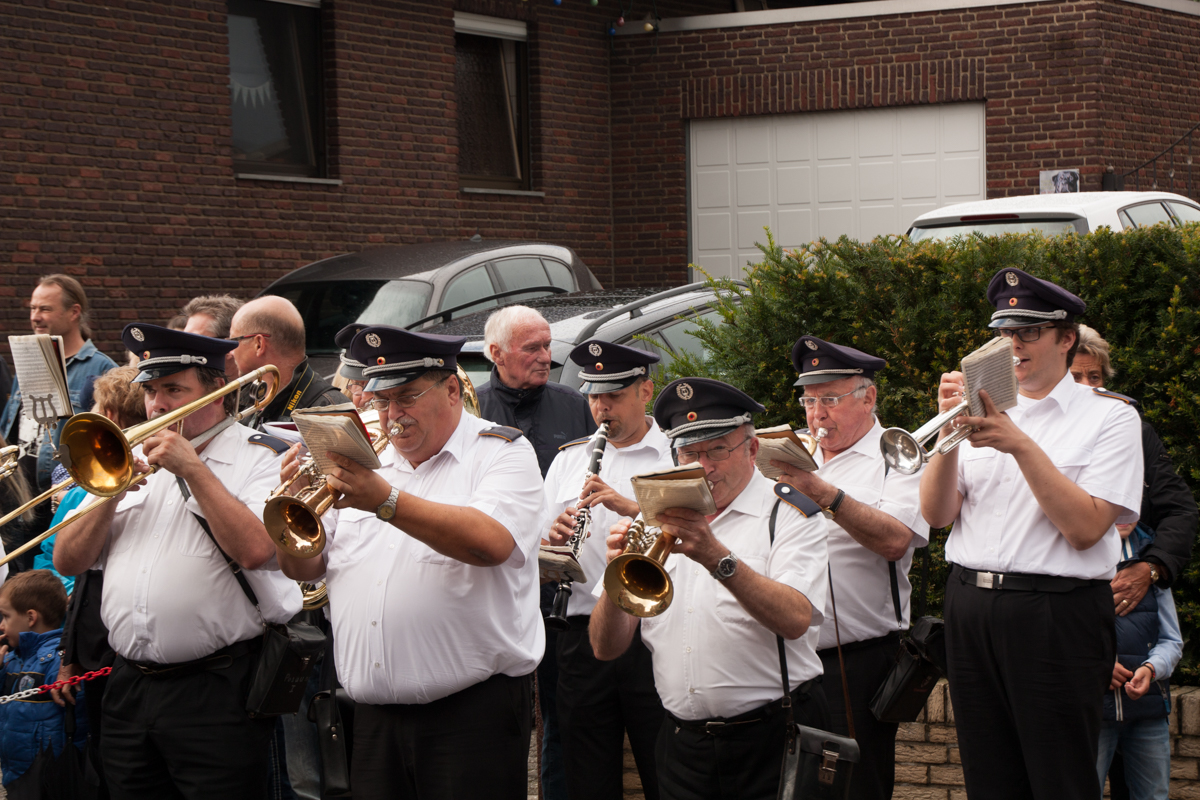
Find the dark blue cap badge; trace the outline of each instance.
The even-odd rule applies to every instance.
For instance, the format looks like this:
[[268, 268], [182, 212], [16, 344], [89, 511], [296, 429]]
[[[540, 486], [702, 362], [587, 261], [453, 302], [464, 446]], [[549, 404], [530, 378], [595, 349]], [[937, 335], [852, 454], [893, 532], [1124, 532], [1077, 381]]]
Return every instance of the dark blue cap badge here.
[[792, 363], [799, 375], [798, 380], [792, 385], [801, 386], [827, 382], [854, 376], [873, 378], [875, 372], [887, 366], [886, 361], [853, 348], [830, 343], [806, 334], [798, 339], [791, 352]]
[[639, 378], [649, 375], [649, 367], [661, 360], [657, 354], [600, 340], [593, 339], [576, 346], [570, 353], [571, 360], [581, 366], [580, 377], [584, 382], [579, 391], [584, 394], [599, 394], [617, 391], [630, 385]]
[[683, 378], [672, 382], [663, 389], [653, 406], [653, 417], [676, 448], [726, 435], [740, 426], [752, 422], [753, 414], [763, 412], [765, 408], [739, 389], [720, 381], [706, 378]]
[[362, 374], [368, 382], [365, 391], [375, 392], [401, 386], [415, 380], [429, 370], [457, 370], [457, 355], [466, 341], [465, 337], [418, 333], [390, 326], [378, 325], [363, 328], [353, 337], [349, 350], [350, 358], [365, 365]]
[[1084, 314], [1087, 305], [1082, 299], [1051, 282], [1037, 278], [1019, 269], [1006, 267], [997, 272], [992, 279], [987, 290], [987, 299], [996, 308], [989, 327], [996, 328], [1022, 327], [1060, 320], [1072, 323], [1076, 315]]
[[123, 331], [122, 340], [126, 348], [138, 356], [140, 373], [132, 382], [137, 383], [153, 380], [194, 367], [207, 367], [225, 373], [225, 355], [238, 347], [238, 341], [213, 338], [171, 329], [153, 324], [135, 322], [127, 325]]

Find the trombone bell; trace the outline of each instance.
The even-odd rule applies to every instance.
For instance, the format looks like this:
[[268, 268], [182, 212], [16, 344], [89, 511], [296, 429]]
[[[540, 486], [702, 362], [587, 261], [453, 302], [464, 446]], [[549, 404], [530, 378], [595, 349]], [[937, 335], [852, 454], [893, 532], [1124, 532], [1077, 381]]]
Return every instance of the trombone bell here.
[[619, 608], [634, 616], [643, 618], [661, 615], [670, 605], [673, 598], [673, 586], [664, 565], [676, 541], [672, 535], [647, 530], [641, 517], [631, 526], [627, 535], [628, 543], [624, 553], [612, 561], [605, 570], [603, 582], [606, 593]]

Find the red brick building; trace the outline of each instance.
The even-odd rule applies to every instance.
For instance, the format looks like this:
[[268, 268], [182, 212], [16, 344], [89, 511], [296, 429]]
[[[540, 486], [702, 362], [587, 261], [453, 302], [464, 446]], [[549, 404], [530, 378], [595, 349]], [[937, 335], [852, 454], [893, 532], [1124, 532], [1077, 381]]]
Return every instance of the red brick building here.
[[[920, 202], [903, 200], [909, 178], [969, 186], [981, 196], [1036, 193], [1041, 170], [1080, 169], [1082, 189], [1096, 190], [1107, 167], [1123, 172], [1161, 151], [1196, 123], [1200, 101], [1200, 4], [1191, 0], [1103, 0], [971, 3], [960, 0], [898, 0], [734, 13], [748, 1], [624, 0], [628, 23], [609, 35], [619, 1], [531, 0], [203, 0], [83, 2], [7, 0], [0, 9], [0, 268], [8, 332], [28, 332], [23, 303], [37, 275], [60, 270], [77, 275], [90, 290], [103, 345], [114, 353], [120, 325], [134, 318], [166, 319], [192, 295], [215, 290], [249, 296], [285, 271], [321, 257], [364, 247], [470, 236], [547, 239], [573, 246], [606, 284], [673, 284], [686, 280], [688, 263], [723, 234], [711, 221], [729, 217], [733, 239], [756, 235], [763, 221], [794, 236], [902, 231]], [[285, 152], [239, 134], [245, 114], [261, 116], [272, 100], [283, 110], [274, 124]], [[256, 82], [253, 41], [271, 71], [285, 60], [300, 88]], [[721, 136], [755, 169], [705, 167]], [[504, 99], [489, 106], [498, 85], [463, 65], [504, 60]], [[851, 132], [858, 148], [841, 163], [822, 163], [821, 147], [840, 147], [839, 130]], [[944, 154], [906, 159], [905, 148], [920, 152], [925, 130], [946, 138]], [[912, 109], [961, 114], [957, 123], [918, 118]], [[801, 152], [809, 120], [818, 119], [812, 153]], [[867, 195], [894, 184], [896, 203]], [[838, 216], [839, 193], [860, 195]], [[754, 212], [756, 190], [770, 201]]]

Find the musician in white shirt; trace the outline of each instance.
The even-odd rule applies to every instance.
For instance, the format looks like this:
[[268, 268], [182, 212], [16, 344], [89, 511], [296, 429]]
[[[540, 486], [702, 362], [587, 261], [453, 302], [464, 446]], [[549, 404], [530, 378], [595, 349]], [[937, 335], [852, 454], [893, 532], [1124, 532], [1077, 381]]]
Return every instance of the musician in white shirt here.
[[[356, 798], [525, 798], [532, 711], [532, 674], [543, 653], [545, 637], [538, 605], [537, 543], [548, 513], [535, 452], [518, 430], [494, 426], [464, 412], [455, 363], [464, 338], [417, 334], [384, 325], [362, 329], [351, 341], [348, 355], [361, 364], [391, 444], [380, 457], [383, 466], [374, 472], [338, 455], [327, 483], [342, 496], [325, 520], [328, 543], [321, 556], [303, 560], [279, 550], [280, 566], [293, 579], [327, 581], [338, 677], [356, 704], [351, 782]], [[286, 457], [281, 478], [290, 479], [297, 470], [296, 450]]]
[[[990, 325], [1012, 341], [1019, 387], [1018, 405], [1000, 413], [982, 391], [986, 417], [961, 416], [941, 432], [943, 437], [958, 424], [977, 428], [964, 445], [931, 459], [921, 478], [921, 512], [934, 528], [953, 524], [945, 556], [953, 564], [946, 591], [945, 610], [949, 680], [968, 795], [973, 798], [1097, 798], [1102, 793], [1095, 771], [1102, 695], [1111, 680], [1115, 637], [1111, 587], [1121, 543], [1114, 523], [1135, 522], [1139, 512], [1143, 474], [1139, 416], [1122, 398], [1075, 383], [1068, 371], [1079, 340], [1074, 318], [1087, 308], [1078, 296], [1015, 268], [1003, 268], [992, 278], [987, 297], [996, 308]], [[965, 389], [961, 372], [942, 375], [938, 405], [943, 412], [958, 404]]]
[[[828, 728], [828, 709], [820, 683], [821, 663], [814, 650], [826, 592], [826, 523], [817, 505], [786, 485], [773, 483], [758, 472], [753, 461], [759, 446], [753, 434], [752, 417], [764, 408], [735, 387], [705, 378], [684, 378], [666, 386], [655, 403], [654, 416], [674, 445], [680, 462], [703, 465], [718, 510], [709, 518], [687, 508], [664, 512], [663, 532], [679, 539], [665, 565], [674, 589], [673, 601], [663, 614], [642, 619], [626, 614], [603, 593], [592, 614], [589, 636], [597, 658], [614, 659], [627, 649], [638, 630], [652, 654], [656, 687], [668, 714], [655, 751], [661, 793], [670, 798], [720, 798], [736, 786], [739, 798], [776, 798], [785, 741], [782, 674], [777, 636], [783, 639], [787, 662], [787, 683], [800, 724]], [[608, 543], [610, 560], [620, 553], [628, 523], [615, 525]]]
[[[276, 721], [248, 718], [245, 702], [265, 622], [285, 622], [301, 609], [300, 589], [277, 570], [272, 543], [260, 519], [265, 500], [275, 483], [279, 457], [287, 444], [238, 424], [227, 414], [233, 394], [205, 405], [170, 429], [159, 431], [134, 450], [136, 473], [159, 468], [148, 480], [60, 531], [53, 556], [57, 570], [71, 576], [99, 566], [105, 573], [101, 612], [116, 658], [103, 701], [102, 756], [105, 776], [114, 798], [210, 797], [258, 799], [267, 791], [268, 742]], [[237, 343], [134, 322], [122, 334], [127, 348], [142, 356], [136, 381], [144, 386], [147, 416], [152, 419], [202, 397], [224, 383], [225, 356]], [[257, 609], [243, 591], [217, 545], [242, 569], [259, 602]], [[206, 533], [197, 517], [205, 519], [212, 535]]]
[[565, 621], [570, 627], [557, 636], [558, 675], [557, 704], [568, 794], [574, 800], [619, 800], [623, 795], [623, 739], [628, 737], [647, 800], [659, 797], [653, 751], [663, 718], [663, 709], [655, 688], [650, 654], [638, 635], [618, 660], [604, 662], [594, 658], [588, 636], [588, 623], [597, 599], [592, 590], [600, 583], [606, 564], [607, 530], [622, 517], [637, 516], [631, 483], [632, 476], [673, 466], [670, 443], [645, 408], [654, 395], [649, 369], [660, 357], [650, 352], [594, 339], [577, 346], [569, 357], [582, 366], [580, 391], [586, 396], [595, 423], [609, 426], [598, 475], [589, 473], [593, 437], [585, 437], [564, 445], [546, 475], [546, 496], [555, 517], [547, 537], [552, 545], [567, 545], [582, 508], [590, 508], [590, 524], [578, 560], [588, 580], [571, 584]]
[[[869, 708], [872, 700], [894, 665], [901, 631], [909, 629], [910, 569], [915, 548], [927, 545], [928, 526], [919, 514], [919, 477], [887, 469], [879, 444], [884, 430], [875, 415], [876, 394], [875, 373], [887, 366], [885, 361], [860, 350], [801, 335], [792, 351], [792, 362], [799, 375], [795, 385], [804, 387], [800, 401], [805, 409], [811, 435], [824, 431], [814, 457], [820, 469], [812, 473], [775, 461], [785, 472], [783, 479], [832, 513], [827, 551], [832, 575], [832, 597], [827, 599], [818, 647], [825, 674], [824, 683], [834, 732], [849, 736], [838, 651], [840, 641], [860, 761], [851, 778], [850, 797], [859, 800], [892, 797], [894, 783], [896, 723], [879, 722]], [[835, 601], [837, 622], [833, 625]]]

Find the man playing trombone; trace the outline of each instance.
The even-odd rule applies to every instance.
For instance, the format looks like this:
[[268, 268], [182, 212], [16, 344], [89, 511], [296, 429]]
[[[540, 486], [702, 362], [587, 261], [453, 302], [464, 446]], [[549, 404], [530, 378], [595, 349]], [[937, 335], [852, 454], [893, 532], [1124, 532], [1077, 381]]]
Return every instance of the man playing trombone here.
[[[930, 458], [920, 484], [922, 514], [934, 528], [954, 524], [945, 549], [952, 566], [944, 600], [949, 677], [967, 793], [973, 798], [1098, 798], [1102, 792], [1096, 774], [1101, 698], [1112, 677], [1115, 642], [1111, 580], [1119, 556], [1120, 540], [1114, 524], [1137, 520], [1143, 475], [1138, 415], [1123, 399], [1075, 383], [1068, 371], [1079, 341], [1075, 318], [1087, 308], [1079, 297], [1013, 267], [995, 274], [986, 294], [996, 308], [990, 326], [1012, 341], [1019, 392], [1018, 405], [1001, 414], [981, 391], [986, 417], [961, 417], [942, 431], [943, 439], [957, 425], [975, 428], [964, 446]], [[960, 404], [965, 387], [961, 372], [943, 374], [938, 395], [940, 412]]]
[[[527, 795], [527, 761], [531, 730], [532, 674], [544, 651], [545, 634], [538, 606], [538, 543], [548, 515], [535, 451], [517, 429], [497, 427], [464, 412], [462, 388], [454, 372], [464, 338], [419, 334], [384, 325], [361, 329], [350, 343], [349, 356], [360, 364], [391, 444], [380, 456], [382, 467], [375, 472], [337, 455], [326, 484], [342, 496], [324, 521], [328, 545], [318, 556], [303, 559], [281, 548], [277, 551], [284, 573], [300, 581], [325, 580], [330, 601], [338, 678], [356, 705], [351, 783], [355, 799], [431, 797], [521, 799]], [[282, 479], [289, 482], [298, 472], [298, 448], [285, 458]]]
[[[248, 718], [244, 705], [265, 621], [284, 622], [300, 610], [300, 592], [275, 568], [273, 547], [261, 521], [262, 506], [274, 483], [282, 442], [237, 424], [230, 414], [235, 396], [213, 394], [224, 385], [225, 356], [237, 343], [134, 322], [122, 334], [126, 347], [141, 356], [139, 376], [150, 420], [199, 401], [199, 406], [173, 426], [156, 431], [133, 450], [133, 472], [140, 477], [151, 471], [144, 486], [135, 485], [61, 530], [53, 553], [56, 569], [75, 576], [96, 565], [105, 571], [101, 613], [117, 656], [103, 702], [102, 760], [113, 798], [261, 798], [266, 790], [267, 742], [276, 721]], [[248, 600], [227, 559], [243, 570], [260, 602], [257, 608]]]

